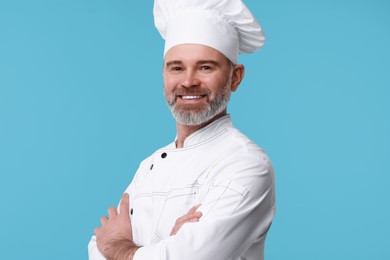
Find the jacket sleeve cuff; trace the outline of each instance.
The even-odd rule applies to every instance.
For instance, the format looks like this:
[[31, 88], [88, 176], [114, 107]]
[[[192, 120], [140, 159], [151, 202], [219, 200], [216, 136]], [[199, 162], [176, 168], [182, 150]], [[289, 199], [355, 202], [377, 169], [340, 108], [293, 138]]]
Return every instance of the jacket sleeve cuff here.
[[88, 259], [91, 260], [106, 260], [106, 259], [100, 252], [97, 247], [96, 242], [96, 237], [94, 236], [93, 235], [88, 245]]
[[134, 256], [133, 260], [148, 260], [152, 259], [154, 260], [158, 260], [162, 259], [162, 253], [161, 255], [162, 250], [162, 246], [163, 247], [165, 243], [164, 240], [158, 243], [149, 245], [147, 246], [140, 247], [136, 252]]

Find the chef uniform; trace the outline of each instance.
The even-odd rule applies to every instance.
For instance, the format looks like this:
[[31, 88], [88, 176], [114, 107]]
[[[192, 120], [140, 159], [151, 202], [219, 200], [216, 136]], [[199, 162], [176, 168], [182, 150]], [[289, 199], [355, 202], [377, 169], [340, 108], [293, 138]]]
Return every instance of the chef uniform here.
[[[272, 165], [265, 152], [233, 126], [230, 116], [226, 115], [216, 120], [188, 136], [184, 142], [183, 148], [176, 148], [175, 142], [158, 150], [142, 162], [126, 192], [130, 194], [130, 215], [133, 234], [133, 242], [140, 247], [135, 253], [134, 260], [258, 260], [264, 258], [264, 247], [265, 239], [275, 213], [275, 200], [274, 177]], [[181, 43], [205, 44], [218, 50], [236, 64], [238, 52], [246, 52], [262, 46], [264, 38], [260, 27], [244, 4], [239, 0], [220, 1], [182, 0], [178, 1], [164, 0], [156, 0], [154, 10], [156, 25], [162, 35], [166, 40], [165, 53], [172, 47]], [[198, 210], [203, 214], [199, 221], [186, 223], [180, 228], [176, 235], [169, 236], [176, 220], [187, 213], [189, 209], [198, 204], [202, 204]], [[105, 259], [97, 249], [94, 235], [89, 244], [89, 260]], [[214, 24], [218, 32], [203, 27], [207, 24]], [[245, 40], [241, 39], [249, 32], [250, 36]], [[217, 7], [223, 10], [216, 16]], [[233, 23], [244, 28], [231, 27]], [[220, 36], [226, 34], [222, 43]], [[231, 14], [230, 20], [226, 19], [227, 14]], [[195, 38], [191, 32], [199, 35]], [[189, 33], [179, 33], [184, 30]]]

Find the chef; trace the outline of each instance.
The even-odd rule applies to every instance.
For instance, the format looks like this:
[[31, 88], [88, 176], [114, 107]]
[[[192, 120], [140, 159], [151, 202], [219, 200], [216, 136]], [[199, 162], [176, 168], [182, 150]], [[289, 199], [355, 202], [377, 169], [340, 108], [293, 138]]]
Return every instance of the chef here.
[[264, 259], [265, 239], [275, 213], [274, 173], [271, 162], [263, 150], [234, 127], [227, 108], [231, 93], [237, 90], [244, 75], [244, 66], [238, 63], [238, 54], [254, 52], [263, 46], [265, 38], [259, 24], [241, 0], [155, 0], [154, 7], [155, 24], [165, 41], [163, 74], [165, 99], [176, 121], [177, 135], [173, 142], [155, 152], [141, 163], [131, 183], [125, 192], [117, 209], [113, 207], [108, 210], [108, 215], [101, 218], [101, 227], [97, 228], [89, 244], [89, 259], [182, 260], [252, 260]]

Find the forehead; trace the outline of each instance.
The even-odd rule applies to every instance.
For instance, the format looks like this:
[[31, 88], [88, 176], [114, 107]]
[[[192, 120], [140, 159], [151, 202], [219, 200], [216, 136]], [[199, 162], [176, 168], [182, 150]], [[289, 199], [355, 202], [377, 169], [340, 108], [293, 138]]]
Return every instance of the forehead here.
[[175, 60], [176, 61], [180, 61], [184, 63], [189, 62], [196, 62], [200, 60], [213, 60], [217, 62], [222, 64], [229, 63], [227, 57], [217, 50], [208, 46], [199, 44], [181, 44], [173, 47], [167, 52], [164, 59], [165, 63]]

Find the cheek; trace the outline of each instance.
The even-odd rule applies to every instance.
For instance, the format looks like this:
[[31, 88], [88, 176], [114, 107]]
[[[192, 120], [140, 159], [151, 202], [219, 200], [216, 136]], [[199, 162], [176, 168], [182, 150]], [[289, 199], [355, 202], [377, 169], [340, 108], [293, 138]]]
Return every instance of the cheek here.
[[173, 89], [172, 89], [171, 85], [166, 82], [164, 82], [164, 91], [165, 95], [169, 94], [168, 95], [172, 93]]
[[204, 81], [205, 85], [210, 91], [214, 93], [218, 92], [222, 89], [226, 87], [227, 83], [226, 79], [219, 78], [217, 78], [212, 79]]
[[168, 86], [164, 85], [164, 94], [166, 97], [170, 97], [168, 96], [172, 95], [172, 90], [166, 87]]
[[165, 97], [170, 98], [168, 99], [172, 99], [174, 96], [174, 94], [177, 88], [175, 84], [172, 82], [166, 82], [165, 80], [164, 85], [164, 93]]
[[179, 81], [177, 79], [170, 77], [165, 77], [164, 80], [164, 91], [169, 92], [170, 92], [176, 88], [177, 85], [178, 87]]

